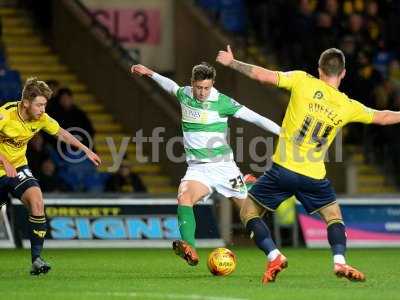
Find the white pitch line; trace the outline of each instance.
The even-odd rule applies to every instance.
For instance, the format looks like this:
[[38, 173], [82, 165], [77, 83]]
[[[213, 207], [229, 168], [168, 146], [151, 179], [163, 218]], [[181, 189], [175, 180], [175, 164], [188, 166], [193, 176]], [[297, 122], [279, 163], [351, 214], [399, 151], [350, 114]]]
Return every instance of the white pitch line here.
[[179, 299], [202, 300], [249, 300], [246, 298], [236, 298], [226, 297], [208, 296], [193, 294], [172, 294], [166, 293], [168, 294], [158, 293], [136, 292], [108, 292], [104, 293], [88, 292], [89, 295], [94, 295], [98, 296], [103, 295], [119, 297], [130, 297], [134, 298], [147, 297], [151, 297], [161, 299]]

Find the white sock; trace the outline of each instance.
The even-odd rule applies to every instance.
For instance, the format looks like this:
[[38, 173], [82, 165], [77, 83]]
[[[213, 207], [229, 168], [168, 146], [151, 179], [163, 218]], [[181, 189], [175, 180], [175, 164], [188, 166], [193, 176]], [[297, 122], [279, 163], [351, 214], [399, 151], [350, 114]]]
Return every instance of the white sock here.
[[267, 257], [268, 259], [268, 261], [272, 261], [276, 259], [281, 253], [278, 249], [275, 249], [270, 252], [269, 253]]
[[333, 260], [336, 265], [336, 263], [339, 264], [346, 264], [345, 257], [342, 255], [338, 254], [333, 256]]

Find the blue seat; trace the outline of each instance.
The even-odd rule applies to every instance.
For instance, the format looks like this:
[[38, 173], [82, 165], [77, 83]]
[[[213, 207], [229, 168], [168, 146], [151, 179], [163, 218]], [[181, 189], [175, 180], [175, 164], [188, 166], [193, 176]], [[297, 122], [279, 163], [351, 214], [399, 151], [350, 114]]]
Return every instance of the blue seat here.
[[246, 22], [247, 22], [245, 10], [245, 4], [243, 0], [221, 0], [220, 22], [223, 28], [228, 31], [233, 33], [244, 34], [246, 31], [247, 26]]
[[8, 69], [4, 67], [0, 69], [0, 99], [2, 103], [10, 101], [22, 99], [21, 98], [22, 87], [20, 75], [17, 71], [11, 70]]

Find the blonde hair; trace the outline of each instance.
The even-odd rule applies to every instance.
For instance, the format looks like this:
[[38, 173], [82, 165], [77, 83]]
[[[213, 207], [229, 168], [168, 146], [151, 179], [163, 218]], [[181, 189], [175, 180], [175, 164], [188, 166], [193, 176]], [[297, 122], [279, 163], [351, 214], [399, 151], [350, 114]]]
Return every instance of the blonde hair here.
[[38, 96], [42, 96], [46, 98], [48, 100], [50, 99], [52, 95], [52, 91], [49, 87], [44, 81], [40, 81], [36, 78], [35, 77], [31, 77], [26, 80], [22, 92], [22, 99], [25, 100], [32, 101]]

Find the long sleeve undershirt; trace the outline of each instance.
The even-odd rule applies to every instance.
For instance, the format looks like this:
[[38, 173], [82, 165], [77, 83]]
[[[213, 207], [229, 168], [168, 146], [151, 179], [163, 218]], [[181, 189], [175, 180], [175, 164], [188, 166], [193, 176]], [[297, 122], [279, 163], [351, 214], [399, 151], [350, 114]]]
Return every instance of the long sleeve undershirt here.
[[254, 124], [265, 130], [269, 131], [277, 135], [279, 135], [281, 127], [272, 121], [247, 108], [247, 107], [244, 106], [238, 110], [233, 116], [236, 118], [239, 118]]
[[[254, 124], [265, 130], [269, 131], [279, 136], [280, 130], [280, 126], [274, 122], [260, 115], [244, 106], [238, 110], [233, 116], [244, 120]], [[175, 95], [180, 87], [172, 80], [159, 74], [154, 72], [151, 78], [155, 81], [166, 91], [171, 94]]]

